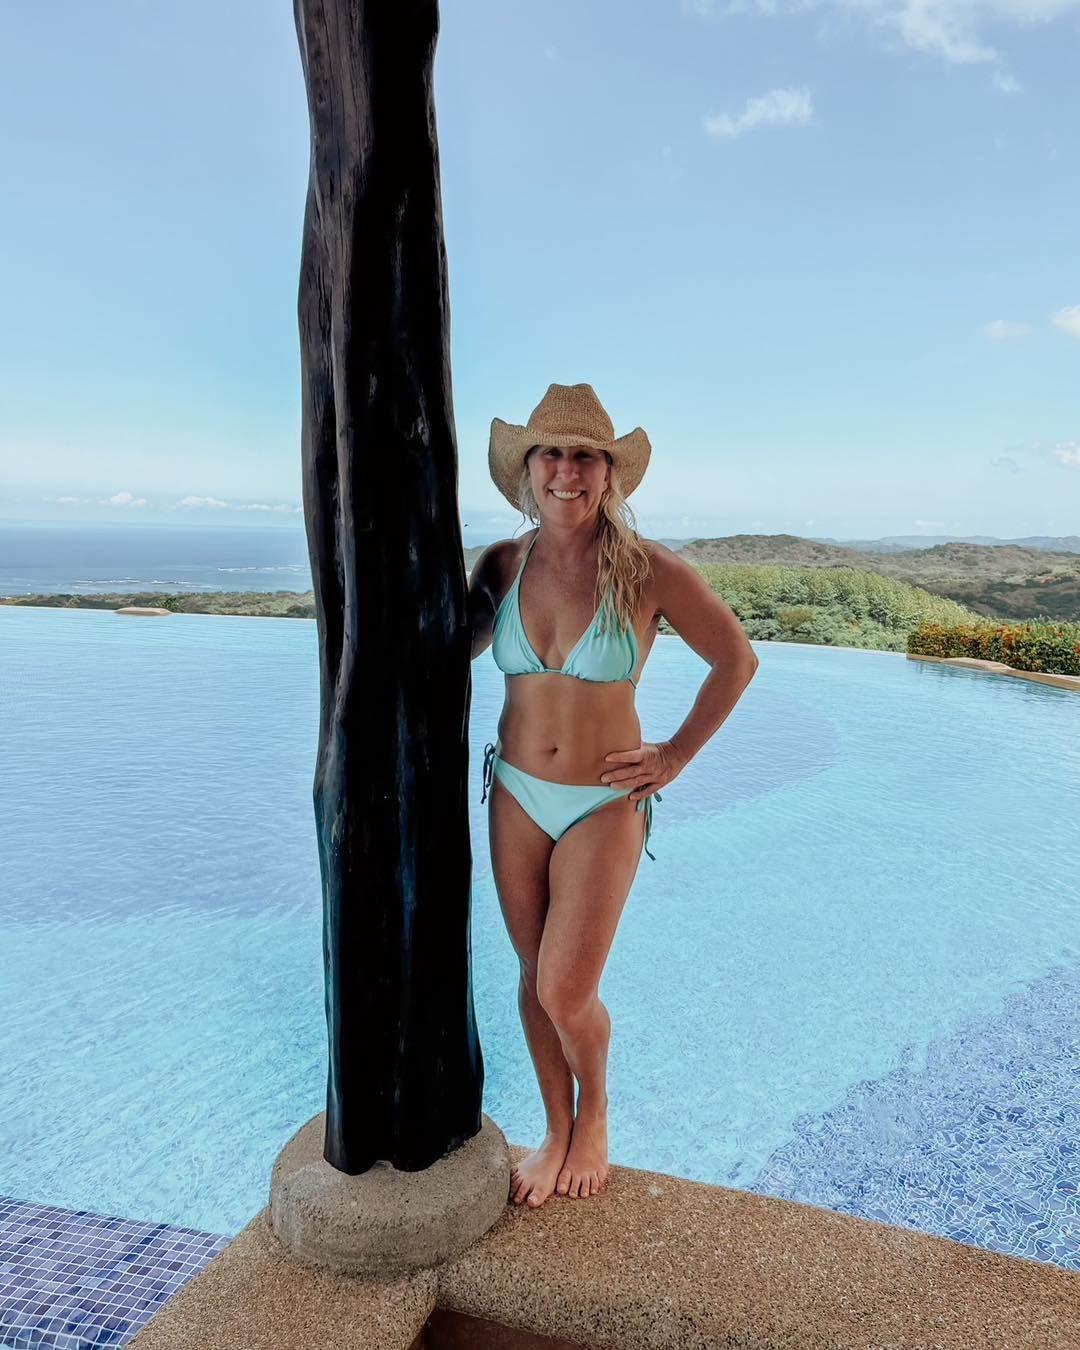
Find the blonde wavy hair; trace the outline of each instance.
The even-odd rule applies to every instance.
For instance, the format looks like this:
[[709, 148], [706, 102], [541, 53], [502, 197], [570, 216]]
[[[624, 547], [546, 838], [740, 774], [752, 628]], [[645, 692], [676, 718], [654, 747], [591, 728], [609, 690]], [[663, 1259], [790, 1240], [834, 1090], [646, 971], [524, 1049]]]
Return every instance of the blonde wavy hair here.
[[[594, 602], [598, 612], [602, 603], [601, 630], [607, 632], [613, 620], [621, 633], [630, 629], [651, 570], [650, 559], [638, 532], [634, 512], [620, 490], [617, 470], [610, 455], [603, 451], [607, 464], [612, 467], [609, 484], [601, 495], [596, 533], [598, 541], [598, 569]], [[539, 446], [532, 446], [525, 457], [518, 485], [518, 497], [523, 517], [539, 527], [540, 511], [531, 484], [528, 459]]]

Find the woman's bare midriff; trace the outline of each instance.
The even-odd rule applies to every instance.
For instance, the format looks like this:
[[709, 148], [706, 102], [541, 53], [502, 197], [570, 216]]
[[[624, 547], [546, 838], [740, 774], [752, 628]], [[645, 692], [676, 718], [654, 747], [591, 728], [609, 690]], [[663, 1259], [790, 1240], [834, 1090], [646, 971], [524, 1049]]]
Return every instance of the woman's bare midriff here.
[[634, 701], [635, 690], [629, 681], [598, 683], [556, 673], [505, 676], [507, 695], [498, 730], [502, 758], [523, 771], [561, 784], [600, 785], [600, 776], [618, 766], [605, 762], [605, 756], [614, 750], [633, 749], [640, 744], [641, 728]]

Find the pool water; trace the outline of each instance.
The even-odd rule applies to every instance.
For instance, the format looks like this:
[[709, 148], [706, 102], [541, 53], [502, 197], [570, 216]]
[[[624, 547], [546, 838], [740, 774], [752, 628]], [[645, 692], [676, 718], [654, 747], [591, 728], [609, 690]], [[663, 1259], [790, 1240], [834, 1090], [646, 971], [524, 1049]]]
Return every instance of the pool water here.
[[[1080, 1269], [1080, 698], [1074, 692], [876, 652], [757, 642], [760, 670], [731, 717], [656, 805], [651, 861], [643, 857], [601, 987], [615, 1026], [609, 1061], [613, 1161], [779, 1196]], [[4, 729], [0, 856], [0, 1195], [226, 1234], [237, 1232], [266, 1201], [271, 1165], [289, 1134], [324, 1106], [325, 1068], [319, 879], [311, 806], [318, 698], [315, 627], [311, 622], [187, 615], [152, 621], [107, 613], [0, 608], [0, 715]], [[493, 737], [504, 686], [488, 652], [474, 664], [470, 783], [475, 862], [473, 938], [477, 1009], [486, 1067], [485, 1108], [515, 1143], [538, 1139], [544, 1118], [516, 1010], [516, 967], [491, 881], [480, 787], [483, 743]], [[686, 715], [707, 667], [680, 639], [658, 639], [637, 695], [646, 739], [667, 738]]]

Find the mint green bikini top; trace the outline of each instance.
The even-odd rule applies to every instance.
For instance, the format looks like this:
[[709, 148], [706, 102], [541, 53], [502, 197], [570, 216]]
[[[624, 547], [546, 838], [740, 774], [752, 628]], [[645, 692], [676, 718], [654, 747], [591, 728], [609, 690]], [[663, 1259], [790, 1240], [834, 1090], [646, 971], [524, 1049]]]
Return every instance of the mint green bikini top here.
[[633, 628], [618, 632], [614, 623], [604, 632], [601, 625], [602, 603], [589, 626], [575, 644], [560, 670], [545, 667], [537, 656], [524, 630], [520, 606], [520, 584], [525, 567], [538, 535], [531, 542], [513, 583], [501, 602], [494, 621], [492, 651], [497, 667], [506, 675], [558, 673], [593, 682], [619, 682], [627, 679], [637, 689], [636, 682], [630, 677], [638, 658], [638, 645]]

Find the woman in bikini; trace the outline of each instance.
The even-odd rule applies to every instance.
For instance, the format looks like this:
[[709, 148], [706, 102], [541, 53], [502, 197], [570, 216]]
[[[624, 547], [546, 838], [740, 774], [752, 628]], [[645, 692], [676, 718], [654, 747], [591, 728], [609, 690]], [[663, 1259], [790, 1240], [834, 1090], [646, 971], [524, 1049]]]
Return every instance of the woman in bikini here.
[[[754, 674], [758, 661], [736, 617], [693, 568], [661, 544], [639, 537], [626, 499], [642, 479], [651, 451], [641, 427], [620, 438], [590, 385], [551, 385], [524, 428], [493, 419], [488, 459], [492, 476], [503, 495], [539, 528], [487, 547], [473, 567], [469, 590], [473, 658], [491, 646], [507, 688], [496, 741], [486, 748], [484, 770], [493, 874], [508, 932], [520, 964], [519, 1008], [546, 1113], [546, 1138], [511, 1171], [511, 1199], [536, 1208], [552, 1194], [586, 1197], [601, 1189], [608, 1173], [606, 1072], [611, 1020], [597, 993], [601, 976], [652, 822], [653, 801], [724, 722]], [[711, 667], [685, 720], [668, 741], [643, 743], [633, 695], [662, 617]]]

